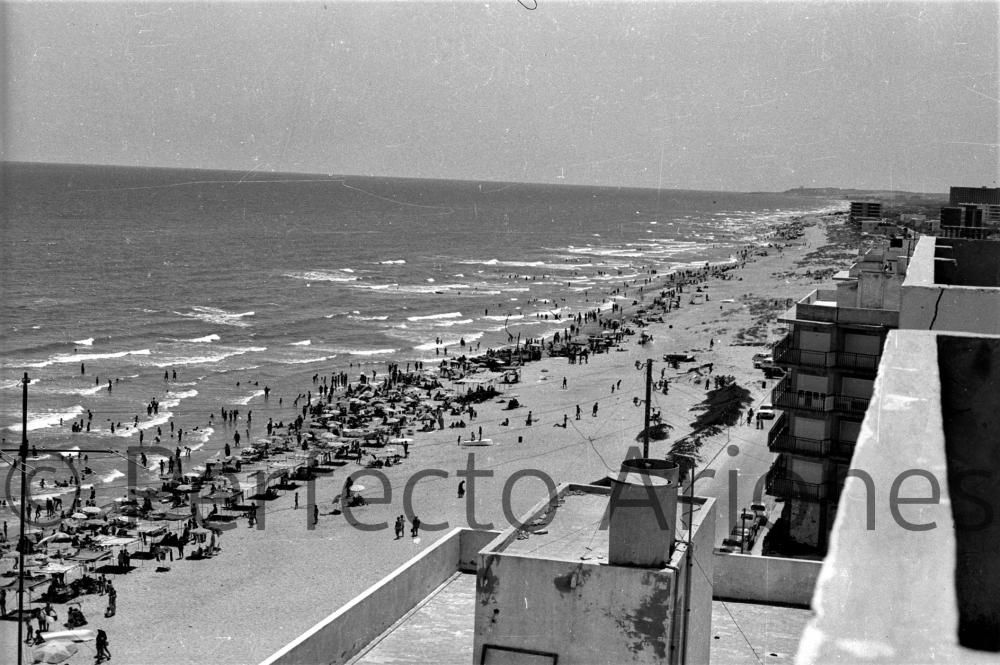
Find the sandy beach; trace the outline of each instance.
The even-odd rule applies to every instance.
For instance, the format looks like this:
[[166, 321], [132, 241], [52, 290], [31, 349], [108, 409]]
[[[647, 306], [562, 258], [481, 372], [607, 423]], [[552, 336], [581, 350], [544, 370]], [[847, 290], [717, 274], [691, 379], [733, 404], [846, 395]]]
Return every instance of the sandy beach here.
[[[705, 398], [707, 372], [686, 371], [711, 362], [713, 375], [729, 375], [750, 391], [755, 409], [775, 384], [753, 368], [752, 357], [782, 333], [773, 317], [817, 285], [816, 265], [796, 266], [803, 257], [827, 244], [827, 224], [842, 224], [843, 216], [805, 218], [805, 234], [732, 270], [726, 279], [711, 278], [702, 287], [709, 300], [691, 305], [689, 288], [681, 295], [682, 306], [644, 329], [653, 339], [640, 345], [638, 335], [628, 336], [616, 350], [590, 356], [587, 363], [570, 364], [566, 358], [548, 358], [525, 365], [518, 384], [507, 386], [501, 398], [476, 405], [477, 416], [464, 431], [450, 428], [417, 434], [403, 463], [382, 470], [388, 487], [354, 461], [314, 481], [319, 523], [312, 529], [305, 484], [266, 503], [257, 529], [240, 518], [220, 539], [221, 552], [211, 559], [167, 561], [168, 571], [156, 572], [156, 561], [134, 559], [137, 568], [128, 574], [111, 576], [118, 591], [117, 615], [104, 619], [106, 598], [90, 594], [77, 598], [92, 627], [107, 630], [114, 662], [159, 664], [259, 662], [456, 526], [507, 528], [505, 513], [520, 515], [547, 492], [542, 475], [556, 482], [591, 482], [616, 470], [642, 428], [645, 369], [641, 364], [652, 358], [654, 379], [670, 379], [669, 393], [654, 392], [652, 405], [672, 427], [669, 439], [651, 443], [650, 457], [664, 457], [674, 440], [691, 432], [692, 407]], [[773, 456], [766, 449], [766, 431], [740, 425], [705, 442], [699, 467], [739, 464], [749, 478], [751, 469], [766, 469]], [[368, 505], [353, 509], [354, 518], [367, 524], [386, 523], [378, 531], [354, 528], [332, 507], [349, 473], [363, 486]], [[408, 512], [403, 495], [412, 496], [412, 510], [423, 524], [418, 538], [394, 539], [392, 524], [396, 516]], [[457, 472], [471, 464], [483, 473], [459, 500]], [[675, 370], [661, 359], [668, 353], [690, 353], [698, 359]], [[459, 446], [456, 440], [480, 429], [493, 446]], [[90, 662], [94, 656], [94, 642], [86, 642], [69, 662]], [[516, 480], [506, 506], [503, 491], [513, 474], [527, 469], [539, 472]], [[715, 495], [725, 476], [700, 483], [697, 493]], [[13, 644], [16, 624], [4, 621], [4, 644]], [[516, 395], [522, 407], [507, 411], [505, 401]], [[650, 288], [638, 305], [651, 301], [656, 292]], [[735, 442], [739, 455], [720, 454]], [[13, 649], [4, 648], [3, 657], [13, 663]], [[65, 620], [65, 606], [57, 606], [60, 621]], [[639, 293], [630, 286], [628, 303]], [[298, 491], [300, 508], [293, 508]]]

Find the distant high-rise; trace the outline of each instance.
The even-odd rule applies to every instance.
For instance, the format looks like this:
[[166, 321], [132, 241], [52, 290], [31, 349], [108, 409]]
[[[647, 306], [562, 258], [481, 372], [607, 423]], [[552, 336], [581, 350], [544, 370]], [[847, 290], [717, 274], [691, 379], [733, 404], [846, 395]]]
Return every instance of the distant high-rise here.
[[882, 204], [879, 202], [853, 201], [850, 204], [850, 212], [849, 217], [851, 222], [855, 222], [863, 218], [881, 218], [882, 214]]
[[955, 206], [965, 204], [975, 204], [1000, 205], [1000, 188], [977, 187], [950, 187], [949, 206]]

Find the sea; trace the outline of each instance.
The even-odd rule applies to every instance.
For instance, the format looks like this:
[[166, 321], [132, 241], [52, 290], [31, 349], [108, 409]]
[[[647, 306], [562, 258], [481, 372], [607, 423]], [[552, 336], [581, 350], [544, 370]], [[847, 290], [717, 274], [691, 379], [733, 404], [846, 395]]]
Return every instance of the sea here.
[[[267, 420], [289, 422], [302, 409], [300, 396], [316, 390], [315, 378], [346, 371], [350, 377], [420, 361], [433, 368], [444, 358], [562, 332], [570, 315], [613, 306], [616, 288], [657, 271], [726, 260], [747, 244], [766, 243], [773, 229], [804, 215], [832, 210], [836, 202], [782, 194], [583, 187], [562, 185], [18, 163], [2, 163], [2, 236], [0, 240], [0, 433], [5, 451], [0, 464], [9, 511], [20, 484], [10, 461], [22, 438], [23, 375], [28, 374], [27, 435], [33, 453], [28, 465], [33, 500], [72, 496], [75, 488], [52, 486], [90, 468], [81, 485], [105, 503], [128, 492], [128, 447], [139, 444], [174, 450], [177, 428], [185, 432], [181, 446], [193, 449], [184, 469], [197, 469], [247, 427], [246, 414], [252, 412], [250, 438], [262, 437]], [[157, 487], [161, 454], [151, 447], [144, 467], [131, 469], [137, 485]], [[236, 426], [222, 423], [221, 409], [240, 411]]]

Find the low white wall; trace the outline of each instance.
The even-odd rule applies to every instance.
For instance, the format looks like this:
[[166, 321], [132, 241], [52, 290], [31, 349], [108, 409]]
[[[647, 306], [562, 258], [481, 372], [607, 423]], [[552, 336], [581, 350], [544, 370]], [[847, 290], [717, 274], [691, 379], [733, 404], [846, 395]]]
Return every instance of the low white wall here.
[[456, 529], [322, 621], [266, 660], [261, 665], [309, 665], [345, 663], [425, 598], [459, 569], [462, 535], [463, 529]]
[[809, 607], [822, 565], [822, 561], [756, 556], [716, 551], [714, 553], [714, 574], [713, 595], [714, 599], [794, 605]]

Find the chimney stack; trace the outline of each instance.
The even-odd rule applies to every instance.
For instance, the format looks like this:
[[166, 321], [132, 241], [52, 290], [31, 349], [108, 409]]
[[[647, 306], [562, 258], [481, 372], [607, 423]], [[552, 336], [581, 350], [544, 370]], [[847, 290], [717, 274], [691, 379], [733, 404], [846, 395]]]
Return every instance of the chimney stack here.
[[619, 474], [609, 474], [611, 481], [609, 540], [609, 561], [611, 565], [660, 568], [668, 561], [674, 549], [679, 471], [678, 465], [660, 459], [634, 458], [623, 460]]

